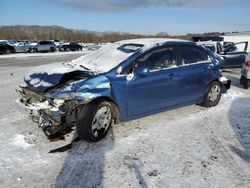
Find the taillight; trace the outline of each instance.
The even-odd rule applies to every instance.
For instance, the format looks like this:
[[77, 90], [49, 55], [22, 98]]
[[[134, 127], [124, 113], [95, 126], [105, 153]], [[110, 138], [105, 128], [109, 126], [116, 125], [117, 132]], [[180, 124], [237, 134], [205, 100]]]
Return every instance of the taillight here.
[[245, 64], [246, 66], [250, 67], [250, 61], [246, 61]]

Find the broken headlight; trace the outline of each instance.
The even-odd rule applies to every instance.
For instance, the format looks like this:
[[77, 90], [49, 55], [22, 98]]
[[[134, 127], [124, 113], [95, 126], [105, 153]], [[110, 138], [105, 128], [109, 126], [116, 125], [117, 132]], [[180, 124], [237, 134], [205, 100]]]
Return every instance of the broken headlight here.
[[54, 106], [58, 107], [63, 105], [65, 101], [66, 100], [60, 99], [54, 99], [53, 102]]

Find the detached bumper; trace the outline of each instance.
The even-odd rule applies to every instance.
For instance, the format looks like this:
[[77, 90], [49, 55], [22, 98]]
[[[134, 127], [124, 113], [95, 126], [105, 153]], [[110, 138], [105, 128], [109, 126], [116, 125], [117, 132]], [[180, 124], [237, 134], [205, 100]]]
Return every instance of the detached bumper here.
[[231, 80], [229, 80], [225, 77], [220, 77], [219, 81], [220, 81], [223, 87], [222, 88], [222, 93], [226, 93], [229, 88], [230, 90], [231, 84]]

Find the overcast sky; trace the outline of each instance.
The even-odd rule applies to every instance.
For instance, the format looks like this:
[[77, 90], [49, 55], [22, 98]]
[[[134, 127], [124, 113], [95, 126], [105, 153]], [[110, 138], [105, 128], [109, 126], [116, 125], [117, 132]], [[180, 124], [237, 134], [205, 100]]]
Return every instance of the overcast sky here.
[[0, 25], [13, 25], [17, 24], [34, 25], [58, 25], [69, 28], [90, 30], [97, 31], [118, 31], [134, 33], [149, 34], [155, 34], [159, 32], [164, 32], [177, 35], [191, 33], [199, 33], [217, 31], [222, 32], [243, 31], [250, 30], [250, 13], [249, 9], [250, 5], [250, 0], [240, 0], [238, 1], [230, 0], [144, 0], [58, 0], [0, 0]]

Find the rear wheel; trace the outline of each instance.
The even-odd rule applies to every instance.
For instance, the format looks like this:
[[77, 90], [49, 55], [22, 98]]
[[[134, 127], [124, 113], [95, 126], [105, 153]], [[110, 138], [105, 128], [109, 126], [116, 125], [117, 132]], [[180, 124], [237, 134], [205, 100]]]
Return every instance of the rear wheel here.
[[99, 102], [95, 102], [91, 103], [81, 112], [80, 117], [77, 122], [76, 127], [77, 132], [80, 138], [84, 139], [84, 140], [96, 142], [100, 140], [106, 136], [109, 129], [113, 121], [113, 117], [112, 106], [109, 102], [105, 101], [97, 101]]
[[11, 50], [10, 49], [6, 49], [5, 52], [5, 54], [11, 54]]
[[221, 82], [216, 81], [214, 82], [212, 82], [207, 89], [206, 94], [205, 92], [204, 100], [202, 104], [202, 106], [206, 107], [210, 107], [215, 106], [219, 103], [221, 97], [222, 91], [222, 87], [220, 83]]

